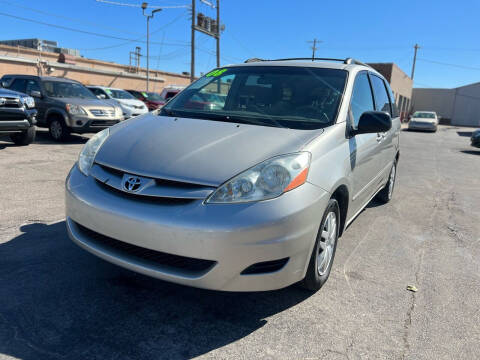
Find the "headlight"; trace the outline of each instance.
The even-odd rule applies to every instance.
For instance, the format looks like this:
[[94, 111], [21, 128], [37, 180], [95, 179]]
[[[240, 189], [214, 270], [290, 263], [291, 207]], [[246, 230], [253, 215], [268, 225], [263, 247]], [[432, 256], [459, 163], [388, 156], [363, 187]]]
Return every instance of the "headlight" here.
[[109, 129], [107, 128], [95, 134], [92, 138], [91, 137], [84, 146], [80, 153], [78, 161], [78, 165], [79, 169], [84, 175], [88, 176], [90, 169], [93, 164], [94, 159], [98, 151], [102, 145], [109, 135]]
[[115, 116], [121, 116], [123, 115], [123, 111], [121, 107], [115, 107]]
[[219, 187], [206, 201], [206, 203], [236, 203], [265, 200], [277, 197], [305, 183], [307, 177], [310, 164], [310, 153], [306, 152], [297, 153], [279, 156], [273, 158], [265, 161], [255, 166], [236, 176]]
[[34, 98], [29, 96], [30, 97], [26, 97], [22, 98], [23, 102], [26, 106], [26, 107], [30, 108], [34, 108], [35, 107], [35, 103]]
[[77, 105], [73, 104], [67, 104], [66, 107], [67, 111], [72, 115], [87, 115], [86, 111], [81, 107]]

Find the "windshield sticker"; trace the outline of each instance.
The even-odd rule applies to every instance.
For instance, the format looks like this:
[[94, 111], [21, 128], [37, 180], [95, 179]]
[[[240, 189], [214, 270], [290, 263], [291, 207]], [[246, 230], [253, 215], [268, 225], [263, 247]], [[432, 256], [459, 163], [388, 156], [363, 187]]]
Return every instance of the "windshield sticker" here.
[[109, 89], [105, 89], [105, 92], [110, 95], [112, 95], [112, 91]]
[[145, 92], [140, 93], [146, 98], [148, 97], [147, 93]]
[[219, 76], [228, 70], [225, 68], [223, 69], [217, 69], [210, 72], [205, 75], [208, 77], [215, 77]]

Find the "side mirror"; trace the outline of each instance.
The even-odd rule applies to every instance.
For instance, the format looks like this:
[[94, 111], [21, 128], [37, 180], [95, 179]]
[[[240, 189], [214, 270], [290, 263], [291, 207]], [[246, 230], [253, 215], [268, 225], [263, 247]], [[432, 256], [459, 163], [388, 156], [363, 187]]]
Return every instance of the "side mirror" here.
[[30, 90], [30, 96], [37, 98], [42, 98], [42, 95], [40, 91], [36, 90], [32, 90], [31, 92]]
[[96, 98], [101, 99], [106, 99], [106, 95], [104, 94], [100, 94], [96, 96], [98, 97]]
[[391, 118], [389, 114], [381, 111], [367, 111], [362, 114], [359, 120], [357, 129], [353, 130], [353, 135], [370, 133], [374, 133], [385, 132], [390, 130], [392, 126], [392, 122]]

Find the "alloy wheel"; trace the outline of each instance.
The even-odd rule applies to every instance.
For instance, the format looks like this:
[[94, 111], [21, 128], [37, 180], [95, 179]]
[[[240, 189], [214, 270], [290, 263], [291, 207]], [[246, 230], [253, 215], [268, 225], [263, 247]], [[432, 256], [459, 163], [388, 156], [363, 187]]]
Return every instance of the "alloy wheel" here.
[[327, 271], [331, 262], [337, 238], [337, 216], [335, 212], [332, 211], [327, 214], [321, 233], [318, 250], [317, 259], [317, 271], [320, 276], [324, 275]]
[[58, 120], [53, 120], [50, 125], [50, 130], [51, 134], [54, 139], [60, 139], [62, 136], [62, 130], [63, 132], [62, 126]]

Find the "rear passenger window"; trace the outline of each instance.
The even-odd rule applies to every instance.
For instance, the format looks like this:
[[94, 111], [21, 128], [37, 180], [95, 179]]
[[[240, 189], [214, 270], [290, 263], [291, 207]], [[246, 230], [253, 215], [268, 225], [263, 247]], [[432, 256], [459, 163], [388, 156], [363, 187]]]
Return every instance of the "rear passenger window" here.
[[375, 98], [376, 110], [386, 112], [392, 115], [389, 97], [383, 80], [377, 76], [371, 75], [370, 77]]
[[353, 127], [356, 129], [361, 115], [365, 112], [374, 110], [374, 104], [370, 84], [366, 71], [358, 74], [355, 80], [351, 103], [350, 106], [353, 117]]
[[391, 88], [387, 82], [385, 84], [387, 91], [390, 97], [390, 102], [392, 111], [391, 114], [392, 118], [400, 117], [399, 116], [399, 111], [397, 106], [395, 102], [395, 96]]

